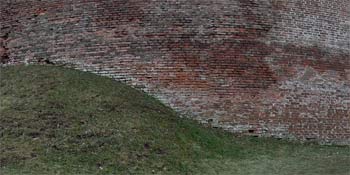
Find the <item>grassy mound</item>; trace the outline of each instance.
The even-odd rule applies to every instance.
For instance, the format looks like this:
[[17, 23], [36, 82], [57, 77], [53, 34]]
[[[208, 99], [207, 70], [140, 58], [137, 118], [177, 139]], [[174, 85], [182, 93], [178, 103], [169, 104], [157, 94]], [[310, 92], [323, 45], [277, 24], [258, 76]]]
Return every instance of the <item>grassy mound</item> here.
[[287, 174], [348, 175], [350, 171], [350, 147], [321, 146], [312, 144], [300, 144], [270, 139], [246, 137], [236, 138], [230, 134], [201, 126], [192, 121], [180, 118], [170, 109], [146, 94], [110, 79], [83, 72], [51, 66], [16, 66], [0, 68], [0, 174], [152, 174], [276, 174], [280, 175]]

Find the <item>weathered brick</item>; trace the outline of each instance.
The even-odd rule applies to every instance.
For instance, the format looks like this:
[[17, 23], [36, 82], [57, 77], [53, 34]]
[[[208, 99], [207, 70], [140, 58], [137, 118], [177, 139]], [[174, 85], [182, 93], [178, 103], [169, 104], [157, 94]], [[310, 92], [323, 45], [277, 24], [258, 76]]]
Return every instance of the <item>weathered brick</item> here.
[[0, 55], [2, 64], [36, 63], [44, 60], [111, 77], [148, 92], [179, 112], [214, 127], [220, 127], [226, 130], [239, 133], [318, 141], [324, 143], [350, 144], [350, 4], [348, 0], [200, 0], [175, 0], [171, 1], [157, 0], [86, 0], [82, 1], [60, 0], [0, 0]]

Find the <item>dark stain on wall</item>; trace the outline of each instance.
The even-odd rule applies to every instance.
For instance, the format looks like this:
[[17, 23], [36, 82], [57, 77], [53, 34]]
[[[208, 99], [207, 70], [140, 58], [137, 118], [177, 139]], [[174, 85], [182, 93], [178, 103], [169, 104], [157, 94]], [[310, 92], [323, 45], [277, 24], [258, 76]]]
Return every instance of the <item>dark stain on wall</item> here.
[[[140, 21], [142, 21], [144, 17], [143, 9], [141, 9], [149, 3], [149, 1], [147, 0], [143, 1], [135, 0], [118, 0], [113, 2], [109, 1], [101, 1], [97, 3], [96, 4], [97, 14], [99, 14], [94, 17], [94, 22], [97, 26], [109, 28], [120, 25], [128, 24]], [[106, 14], [108, 15], [103, 15]]]
[[0, 63], [5, 64], [10, 61], [9, 57], [9, 53], [7, 52], [9, 52], [7, 47], [8, 37], [9, 33], [5, 33], [4, 35], [0, 37]]

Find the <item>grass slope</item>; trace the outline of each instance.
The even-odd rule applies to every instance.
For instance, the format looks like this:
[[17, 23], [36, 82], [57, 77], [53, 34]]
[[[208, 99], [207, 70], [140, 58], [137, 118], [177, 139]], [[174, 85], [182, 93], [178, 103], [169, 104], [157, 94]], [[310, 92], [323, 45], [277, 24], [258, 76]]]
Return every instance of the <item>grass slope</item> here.
[[151, 97], [139, 91], [112, 80], [91, 74], [68, 69], [46, 66], [17, 66], [0, 68], [0, 174], [153, 174], [227, 174], [262, 175], [266, 174], [287, 175], [297, 174], [318, 175], [350, 175], [350, 147], [322, 146], [311, 144], [302, 144], [263, 138], [242, 137], [238, 138], [226, 133], [214, 129], [206, 128], [186, 119], [181, 119], [170, 109]]

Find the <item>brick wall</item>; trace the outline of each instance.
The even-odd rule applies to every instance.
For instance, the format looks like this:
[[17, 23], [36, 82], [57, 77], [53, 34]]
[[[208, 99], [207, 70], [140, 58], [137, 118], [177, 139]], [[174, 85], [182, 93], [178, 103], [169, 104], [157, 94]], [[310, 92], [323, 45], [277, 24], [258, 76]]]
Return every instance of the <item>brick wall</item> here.
[[1, 0], [0, 26], [0, 57], [2, 64], [34, 63], [45, 60], [59, 64], [66, 64], [75, 68], [111, 77], [141, 89], [153, 95], [182, 114], [213, 126], [238, 133], [304, 140], [315, 140], [323, 143], [350, 144], [350, 4], [349, 0], [195, 0], [55, 0]]

